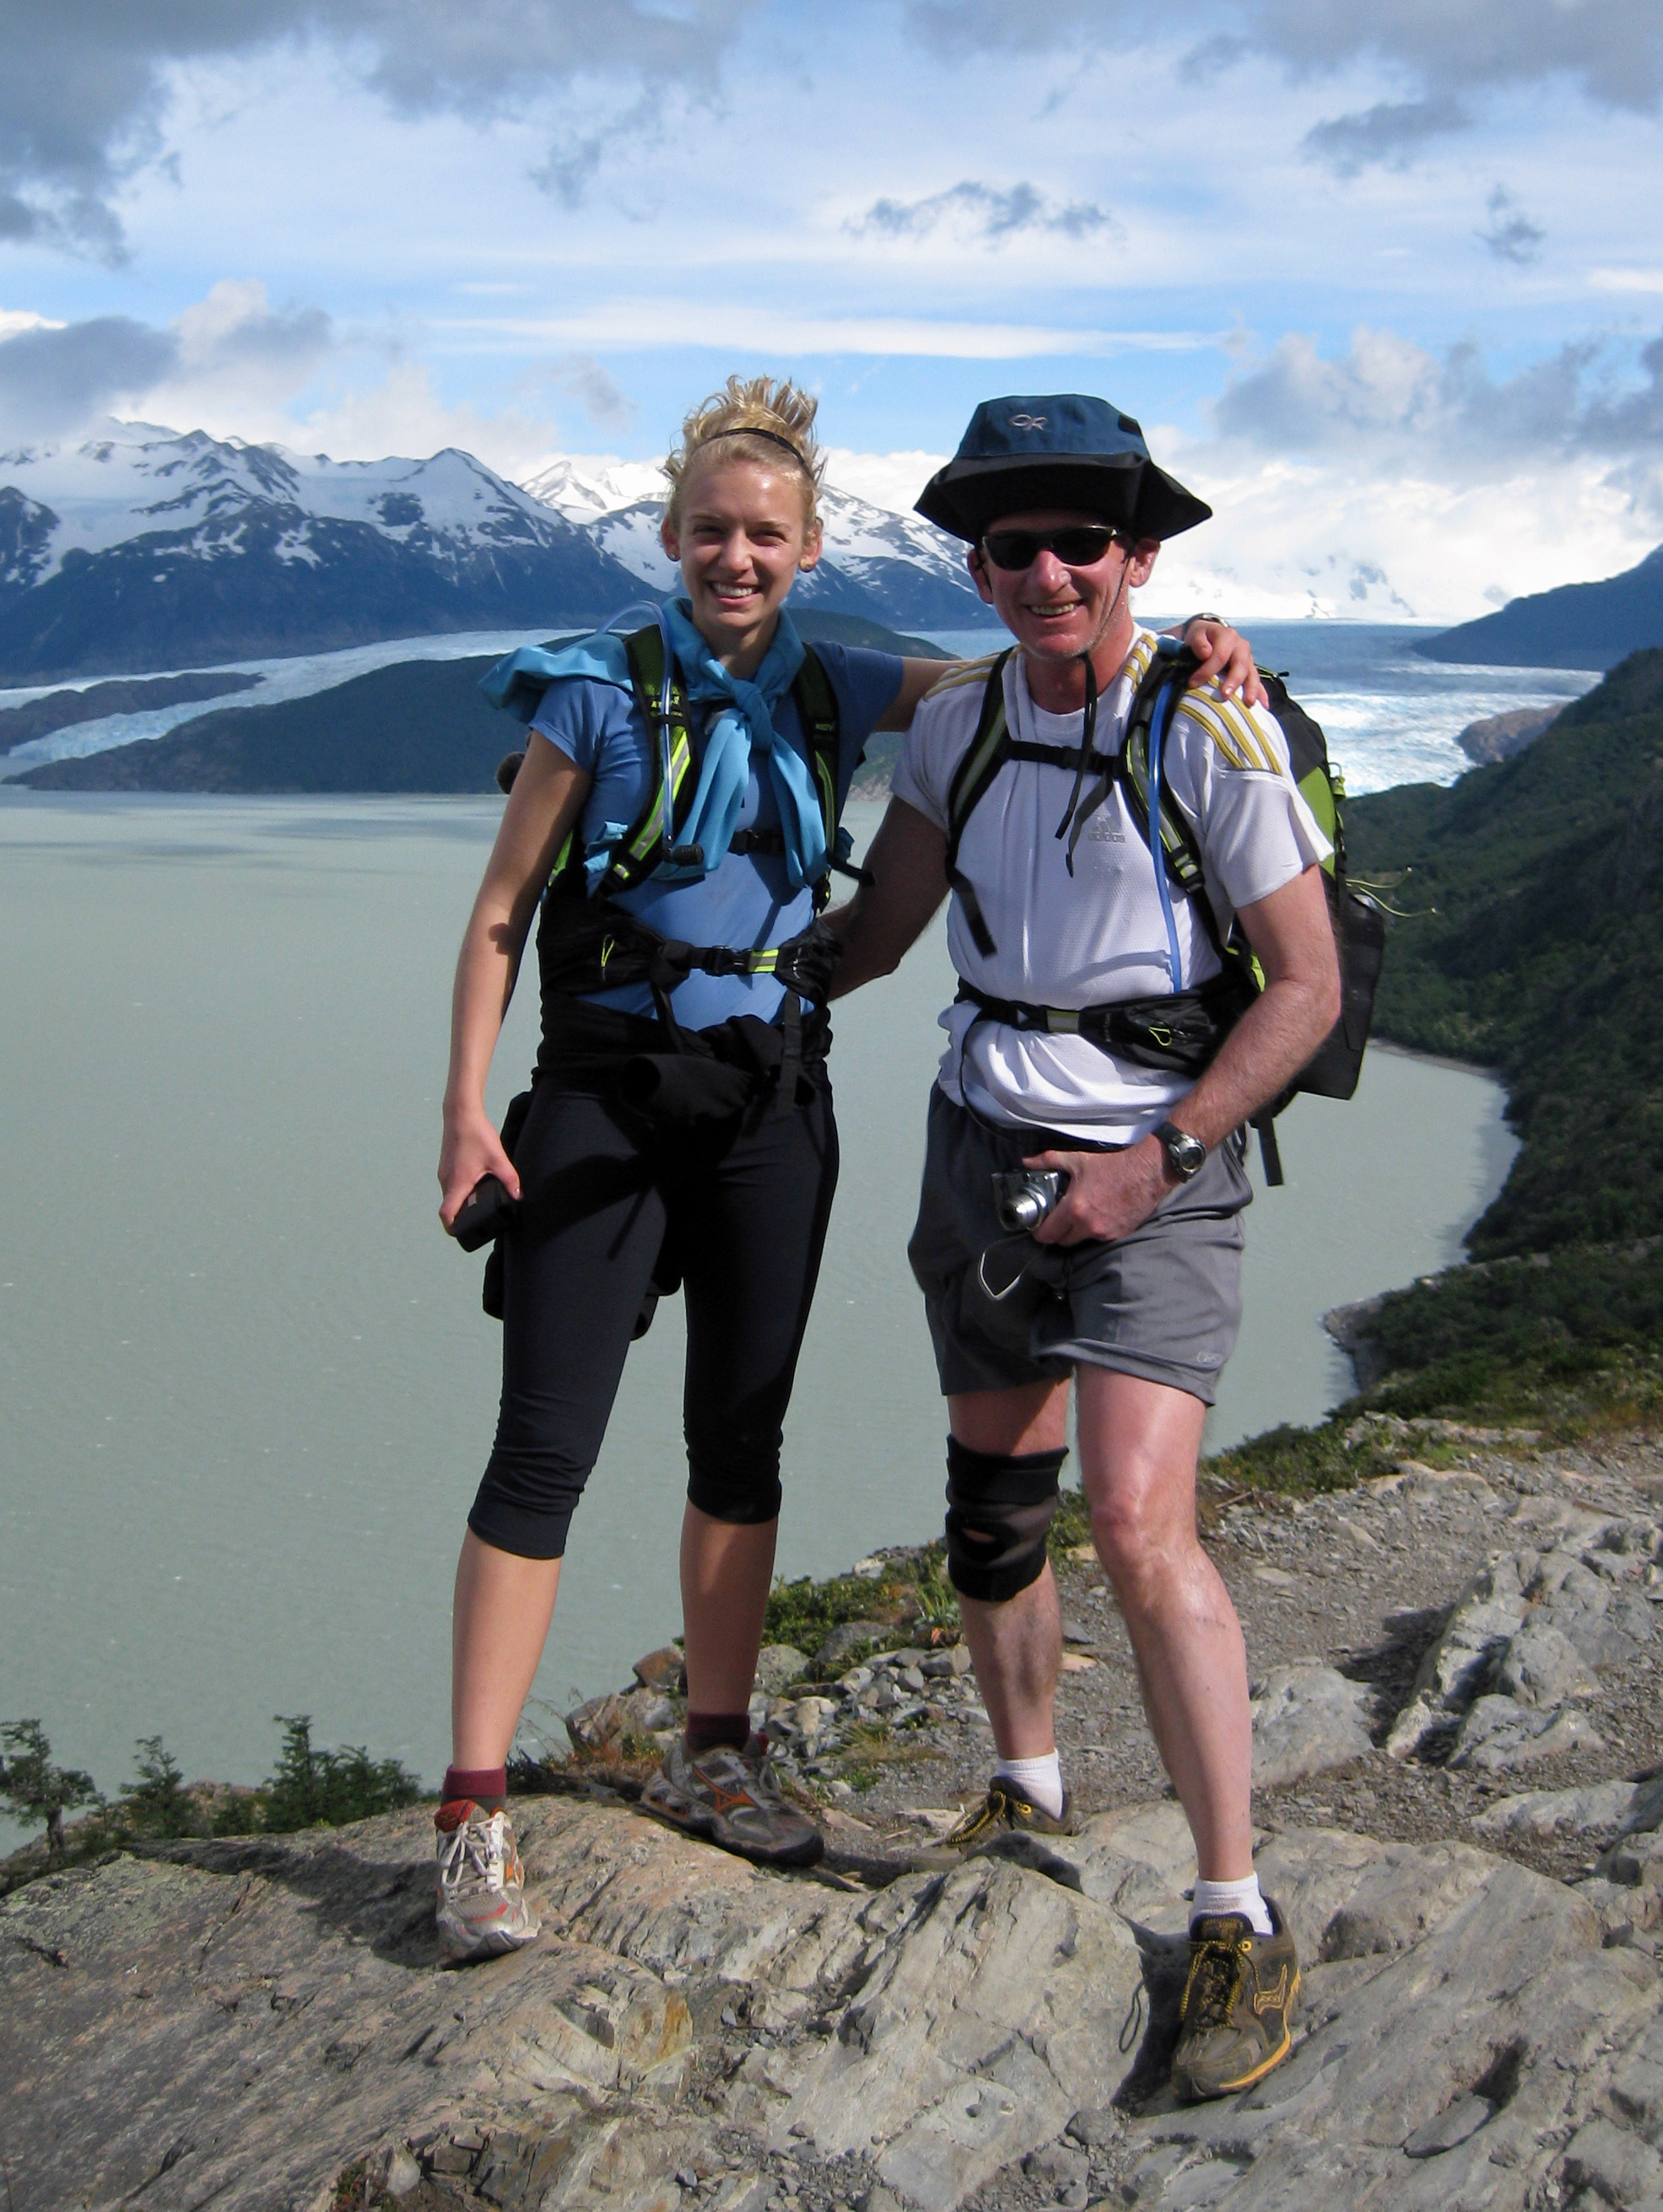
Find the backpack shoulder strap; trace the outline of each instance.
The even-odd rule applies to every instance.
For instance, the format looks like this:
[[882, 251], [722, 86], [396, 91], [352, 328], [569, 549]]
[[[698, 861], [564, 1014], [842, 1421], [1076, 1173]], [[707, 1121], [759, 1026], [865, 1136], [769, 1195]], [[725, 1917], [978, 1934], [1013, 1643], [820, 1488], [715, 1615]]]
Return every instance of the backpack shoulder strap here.
[[803, 660], [793, 681], [792, 690], [807, 747], [816, 793], [821, 806], [827, 852], [834, 851], [838, 813], [838, 796], [840, 736], [840, 719], [837, 696], [824, 663], [810, 646], [805, 646]]
[[974, 736], [956, 769], [948, 793], [948, 817], [945, 872], [949, 886], [958, 896], [977, 949], [985, 958], [994, 955], [997, 948], [984, 916], [974, 888], [957, 868], [959, 849], [965, 825], [1009, 756], [1011, 741], [1004, 701], [1003, 678], [1013, 648], [1008, 648], [994, 659], [984, 687], [981, 708]]
[[[1170, 717], [1197, 665], [1194, 656], [1186, 651], [1175, 654], [1157, 653], [1138, 686], [1128, 714], [1121, 750], [1121, 781], [1129, 810], [1145, 843], [1151, 842], [1148, 805], [1151, 732], [1156, 711], [1164, 696], [1171, 694]], [[1160, 844], [1168, 881], [1180, 895], [1194, 902], [1216, 950], [1222, 955], [1215, 919], [1205, 894], [1204, 866], [1197, 840], [1163, 779], [1160, 789]]]
[[[691, 810], [696, 783], [685, 694], [678, 672], [671, 665], [667, 702], [664, 640], [655, 623], [628, 635], [624, 641], [632, 687], [649, 742], [649, 785], [647, 799], [623, 839], [614, 848], [597, 890], [608, 895], [634, 887], [647, 878], [664, 856], [667, 810], [673, 843]], [[668, 807], [665, 803], [667, 766]]]

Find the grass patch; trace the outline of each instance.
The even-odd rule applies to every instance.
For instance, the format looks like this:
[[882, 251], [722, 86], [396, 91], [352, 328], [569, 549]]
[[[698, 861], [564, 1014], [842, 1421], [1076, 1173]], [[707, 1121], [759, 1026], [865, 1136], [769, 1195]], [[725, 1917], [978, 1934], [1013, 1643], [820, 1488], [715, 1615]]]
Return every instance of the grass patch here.
[[880, 1571], [874, 1577], [850, 1574], [817, 1582], [809, 1577], [775, 1583], [764, 1616], [764, 1643], [789, 1644], [812, 1656], [834, 1628], [854, 1621], [875, 1621], [899, 1644], [912, 1637], [923, 1643], [955, 1640], [959, 1620], [956, 1595], [946, 1576], [944, 1546], [939, 1542], [883, 1555]]

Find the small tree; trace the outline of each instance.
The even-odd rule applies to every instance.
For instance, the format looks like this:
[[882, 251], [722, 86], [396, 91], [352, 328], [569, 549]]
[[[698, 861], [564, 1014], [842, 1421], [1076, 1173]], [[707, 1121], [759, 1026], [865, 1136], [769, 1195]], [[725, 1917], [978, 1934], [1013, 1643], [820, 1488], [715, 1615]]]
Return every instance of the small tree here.
[[38, 1717], [0, 1725], [0, 1741], [8, 1755], [0, 1757], [0, 1797], [16, 1817], [27, 1821], [45, 1821], [50, 1856], [60, 1857], [64, 1850], [63, 1817], [65, 1810], [102, 1802], [91, 1777], [82, 1771], [60, 1768], [51, 1763], [51, 1746]]
[[138, 1779], [121, 1793], [120, 1808], [135, 1836], [155, 1838], [171, 1838], [200, 1832], [204, 1824], [199, 1809], [183, 1788], [180, 1769], [165, 1747], [161, 1736], [137, 1741], [136, 1760]]
[[340, 1826], [413, 1803], [421, 1795], [420, 1783], [396, 1759], [374, 1762], [362, 1746], [335, 1750], [314, 1748], [310, 1740], [311, 1716], [276, 1717], [284, 1735], [277, 1766], [265, 1786], [265, 1826], [273, 1832], [288, 1832], [315, 1826]]

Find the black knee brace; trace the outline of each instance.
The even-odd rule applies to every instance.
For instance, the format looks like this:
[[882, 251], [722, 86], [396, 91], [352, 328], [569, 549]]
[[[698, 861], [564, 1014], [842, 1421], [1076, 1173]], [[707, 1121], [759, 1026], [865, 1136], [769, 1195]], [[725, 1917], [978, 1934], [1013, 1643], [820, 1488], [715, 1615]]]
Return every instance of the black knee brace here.
[[948, 1437], [946, 1537], [949, 1579], [960, 1595], [987, 1602], [1003, 1602], [1038, 1579], [1045, 1564], [1047, 1532], [1059, 1504], [1058, 1478], [1067, 1454], [1064, 1449], [1020, 1455], [986, 1455]]

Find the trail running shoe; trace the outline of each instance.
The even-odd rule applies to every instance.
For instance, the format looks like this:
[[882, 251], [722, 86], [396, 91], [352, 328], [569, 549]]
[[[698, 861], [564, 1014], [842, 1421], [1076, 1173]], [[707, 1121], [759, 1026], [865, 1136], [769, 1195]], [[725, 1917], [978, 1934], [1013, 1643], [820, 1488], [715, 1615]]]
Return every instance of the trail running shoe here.
[[523, 1872], [508, 1815], [500, 1810], [489, 1814], [472, 1800], [461, 1799], [442, 1805], [436, 1817], [437, 1897], [436, 1915], [442, 1955], [452, 1963], [470, 1963], [502, 1954], [530, 1943], [539, 1934], [539, 1919], [525, 1904]]
[[644, 1787], [640, 1802], [643, 1812], [758, 1864], [792, 1867], [812, 1865], [823, 1855], [824, 1838], [808, 1818], [783, 1797], [766, 1767], [764, 1740], [753, 1733], [743, 1751], [722, 1745], [692, 1755], [681, 1736], [665, 1752], [659, 1773]]
[[1250, 2087], [1280, 2063], [1292, 2048], [1291, 2027], [1301, 1978], [1294, 1943], [1276, 1904], [1265, 1899], [1275, 1932], [1268, 1937], [1257, 1935], [1245, 1915], [1203, 1917], [1191, 1930], [1190, 1962], [1171, 2080], [1174, 2092], [1185, 2103], [1221, 2097]]
[[981, 1802], [972, 1807], [946, 1836], [914, 1855], [912, 1864], [920, 1869], [941, 1870], [953, 1868], [1003, 1834], [1020, 1832], [1043, 1836], [1073, 1835], [1076, 1830], [1070, 1796], [1065, 1791], [1061, 1815], [1054, 1816], [1031, 1801], [1014, 1782], [996, 1777]]

